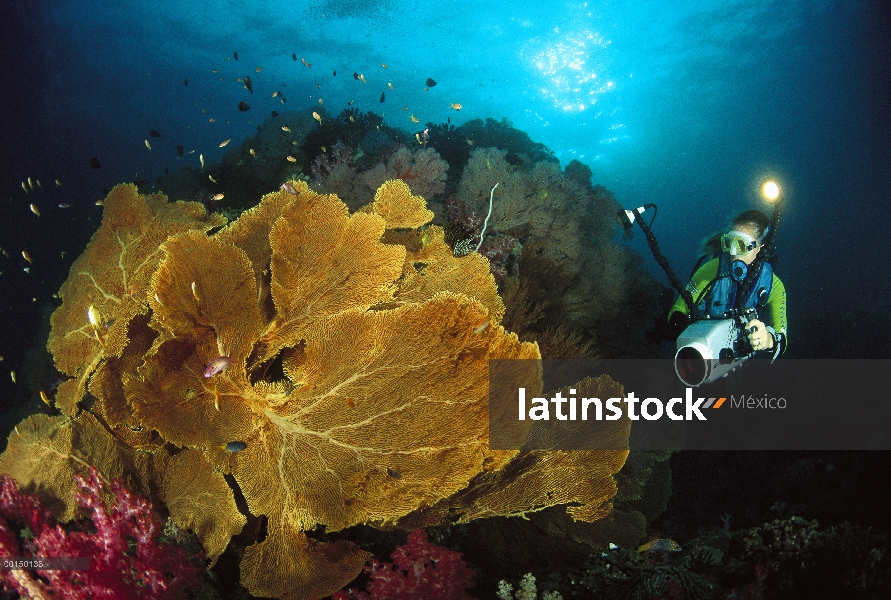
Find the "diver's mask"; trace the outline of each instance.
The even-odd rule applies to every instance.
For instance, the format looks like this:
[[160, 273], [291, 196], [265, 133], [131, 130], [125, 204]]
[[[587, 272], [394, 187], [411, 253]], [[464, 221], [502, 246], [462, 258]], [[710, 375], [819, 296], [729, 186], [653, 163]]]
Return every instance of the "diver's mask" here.
[[740, 231], [732, 230], [721, 236], [721, 246], [723, 251], [733, 256], [744, 256], [756, 248], [761, 240], [757, 240], [745, 233]]

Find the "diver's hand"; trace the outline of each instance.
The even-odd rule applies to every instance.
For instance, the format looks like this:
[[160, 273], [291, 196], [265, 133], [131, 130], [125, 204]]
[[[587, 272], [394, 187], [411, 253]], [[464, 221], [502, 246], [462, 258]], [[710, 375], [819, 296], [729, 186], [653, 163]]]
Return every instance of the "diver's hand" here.
[[766, 328], [765, 324], [759, 320], [755, 319], [748, 322], [746, 328], [749, 342], [754, 351], [760, 351], [773, 349], [775, 344], [775, 338]]

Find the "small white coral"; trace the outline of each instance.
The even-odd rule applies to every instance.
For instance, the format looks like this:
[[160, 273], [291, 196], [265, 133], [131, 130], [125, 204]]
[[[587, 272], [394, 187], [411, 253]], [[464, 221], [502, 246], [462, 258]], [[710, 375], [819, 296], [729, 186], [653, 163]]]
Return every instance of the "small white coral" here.
[[[506, 581], [500, 580], [497, 594], [498, 600], [537, 600], [538, 598], [536, 583], [536, 579], [531, 573], [527, 573], [521, 578], [518, 591], [514, 594], [512, 585]], [[562, 600], [561, 593], [554, 591], [546, 591], [541, 595], [541, 600]]]

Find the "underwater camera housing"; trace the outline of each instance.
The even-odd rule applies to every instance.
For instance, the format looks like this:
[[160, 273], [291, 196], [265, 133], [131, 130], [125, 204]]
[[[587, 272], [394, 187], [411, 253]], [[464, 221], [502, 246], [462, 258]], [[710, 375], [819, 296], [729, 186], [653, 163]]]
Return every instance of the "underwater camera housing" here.
[[757, 317], [756, 309], [749, 309], [741, 314], [718, 318], [702, 318], [686, 328], [677, 339], [677, 351], [675, 355], [675, 371], [680, 380], [687, 386], [694, 387], [712, 382], [736, 369], [754, 353], [746, 336], [746, 324]]

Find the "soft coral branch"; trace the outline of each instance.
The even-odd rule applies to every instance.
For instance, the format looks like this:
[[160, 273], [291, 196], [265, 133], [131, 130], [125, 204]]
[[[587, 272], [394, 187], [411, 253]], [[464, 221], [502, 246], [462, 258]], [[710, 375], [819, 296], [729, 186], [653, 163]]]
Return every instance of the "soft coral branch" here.
[[[120, 479], [113, 481], [109, 487], [114, 499], [109, 508], [100, 496], [106, 487], [93, 466], [88, 477], [75, 476], [79, 489], [76, 495], [77, 503], [92, 513], [92, 528], [74, 526], [70, 531], [53, 522], [50, 512], [35, 496], [20, 493], [13, 479], [5, 475], [0, 482], [0, 552], [7, 556], [60, 557], [88, 557], [90, 569], [85, 571], [61, 570], [36, 571], [47, 583], [26, 571], [0, 571], [0, 583], [32, 597], [96, 600], [122, 598], [183, 598], [188, 589], [198, 584], [198, 567], [189, 560], [184, 550], [158, 543], [159, 525], [147, 501], [127, 490]], [[21, 544], [12, 525], [27, 527], [30, 533]]]
[[475, 573], [465, 563], [460, 552], [456, 552], [429, 542], [425, 530], [419, 529], [411, 533], [406, 544], [395, 549], [391, 556], [393, 563], [381, 562], [373, 558], [364, 569], [369, 578], [366, 592], [351, 590], [336, 592], [331, 600], [395, 600], [421, 598], [428, 600], [468, 600], [472, 598], [465, 590], [475, 585]]

